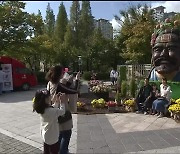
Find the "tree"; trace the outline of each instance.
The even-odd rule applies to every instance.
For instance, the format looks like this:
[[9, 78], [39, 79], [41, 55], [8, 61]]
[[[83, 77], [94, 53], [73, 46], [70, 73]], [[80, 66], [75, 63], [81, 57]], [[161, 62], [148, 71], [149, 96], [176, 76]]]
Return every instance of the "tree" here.
[[55, 42], [59, 44], [63, 43], [66, 30], [68, 22], [68, 20], [66, 10], [64, 5], [63, 2], [62, 2], [59, 7], [59, 11], [57, 17], [55, 28], [55, 38], [57, 42]]
[[82, 6], [80, 18], [80, 32], [81, 36], [80, 34], [82, 40], [87, 41], [90, 36], [91, 36], [92, 32], [94, 29], [94, 17], [92, 15], [91, 11], [90, 2], [88, 1], [82, 1]]
[[1, 39], [0, 44], [1, 44], [0, 51], [14, 50], [14, 52], [25, 42], [27, 41], [27, 36], [31, 36], [32, 34], [31, 28], [30, 30], [27, 22], [28, 14], [28, 13], [23, 11], [25, 7], [25, 3], [24, 2], [12, 1], [4, 1], [4, 2], [0, 4], [0, 20], [1, 28], [0, 35]]
[[16, 1], [5, 1], [7, 2], [3, 2], [0, 6], [0, 21], [2, 29], [0, 33], [1, 41], [0, 51], [4, 54], [15, 57], [19, 57], [22, 55], [26, 56], [25, 55], [21, 53], [20, 49], [24, 47], [28, 44], [28, 40], [32, 37], [43, 33], [43, 22], [42, 17], [39, 13], [38, 15], [32, 14], [27, 14], [29, 13], [23, 11], [25, 7], [25, 3]]
[[67, 28], [64, 39], [63, 46], [64, 51], [63, 55], [61, 52], [61, 61], [63, 61], [63, 65], [68, 67], [70, 63], [73, 63], [74, 61], [74, 57], [77, 57], [77, 54], [73, 52], [74, 44], [75, 44], [74, 41], [74, 37], [72, 31], [71, 25], [69, 24], [68, 23]]
[[88, 1], [82, 1], [82, 6], [80, 18], [79, 25], [80, 23], [80, 37], [81, 51], [83, 51], [82, 56], [86, 62], [86, 69], [89, 70], [89, 58], [87, 52], [91, 49], [88, 46], [88, 45], [91, 40], [91, 36], [94, 29], [94, 17], [92, 15], [91, 11], [90, 2]]
[[75, 41], [75, 46], [78, 47], [79, 43], [79, 27], [80, 11], [80, 6], [79, 1], [74, 1], [73, 0], [72, 5], [70, 9], [70, 20], [69, 22], [73, 32]]
[[42, 18], [41, 13], [42, 12], [38, 11], [38, 15], [34, 14], [35, 13], [29, 14], [28, 13], [27, 22], [29, 25], [30, 26], [32, 35], [30, 36], [32, 37], [40, 35], [44, 34], [43, 33], [44, 27], [44, 23]]
[[[130, 64], [135, 63], [146, 63], [149, 61], [150, 64], [151, 54], [150, 39], [152, 34], [155, 22], [154, 23], [153, 16], [153, 10], [149, 7], [146, 5], [143, 6], [140, 5], [136, 6], [132, 6], [126, 11], [122, 11], [119, 13], [123, 16], [124, 20], [122, 23], [122, 27], [120, 33], [120, 37], [124, 36], [125, 40], [121, 43], [125, 46], [122, 50], [123, 53], [120, 55], [127, 60], [125, 61]], [[120, 19], [120, 18], [116, 16], [115, 15], [116, 19]]]
[[55, 16], [52, 9], [51, 10], [50, 3], [48, 3], [46, 11], [45, 27], [45, 32], [49, 37], [53, 37], [54, 33], [55, 20]]

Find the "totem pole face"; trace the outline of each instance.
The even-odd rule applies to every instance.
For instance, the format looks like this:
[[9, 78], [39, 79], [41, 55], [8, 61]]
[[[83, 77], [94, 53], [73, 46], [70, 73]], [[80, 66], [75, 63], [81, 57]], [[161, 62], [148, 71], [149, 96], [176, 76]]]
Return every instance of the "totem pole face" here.
[[169, 19], [166, 19], [165, 22], [163, 22], [156, 26], [156, 28], [153, 34], [152, 35], [151, 41], [152, 49], [152, 62], [155, 67], [155, 70], [160, 74], [169, 74], [174, 72], [178, 72], [180, 68], [180, 26], [178, 22], [178, 21], [171, 22]]
[[167, 74], [176, 71], [178, 71], [180, 66], [180, 43], [179, 39], [177, 35], [172, 33], [168, 33], [170, 34], [165, 34], [159, 35], [156, 39], [155, 43], [152, 49], [152, 61], [154, 65], [157, 72], [161, 74]]

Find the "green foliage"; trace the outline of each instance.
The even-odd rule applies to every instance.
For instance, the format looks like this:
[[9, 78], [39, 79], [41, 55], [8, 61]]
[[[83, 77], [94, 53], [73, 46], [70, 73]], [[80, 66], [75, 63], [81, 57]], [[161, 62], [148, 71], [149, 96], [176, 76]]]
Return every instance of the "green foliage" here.
[[121, 86], [121, 95], [124, 99], [127, 95], [127, 81], [123, 80]]
[[[136, 6], [132, 6], [127, 9], [127, 11], [120, 11], [120, 15], [124, 17], [124, 21], [122, 22], [120, 17], [116, 16], [115, 16], [117, 20], [121, 21], [121, 26], [122, 26], [119, 37], [118, 35], [116, 40], [121, 41], [118, 43], [119, 47], [122, 52], [121, 55], [127, 62], [127, 64], [146, 63], [151, 60], [151, 48], [150, 44], [151, 34], [152, 34], [155, 23], [154, 19], [153, 18], [153, 11], [146, 5], [143, 6], [140, 5]], [[119, 39], [117, 38], [120, 37]]]
[[12, 1], [5, 1], [1, 4], [0, 5], [0, 25], [2, 29], [0, 33], [1, 42], [0, 43], [0, 53], [2, 50], [6, 51], [11, 49], [17, 52], [17, 49], [23, 45], [27, 40], [26, 41], [27, 36], [31, 36], [33, 31], [31, 28], [33, 28], [32, 27], [29, 22], [29, 18], [30, 16], [27, 12], [21, 11], [25, 8], [25, 4], [24, 2]]
[[47, 82], [45, 79], [45, 77], [46, 73], [44, 72], [36, 72], [37, 79], [39, 84], [46, 84]]
[[127, 79], [126, 74], [126, 66], [120, 66], [119, 70], [120, 74], [120, 83], [124, 80], [126, 80]]
[[98, 72], [97, 75], [97, 79], [100, 80], [108, 80], [109, 78], [109, 72]]
[[117, 92], [115, 96], [115, 98], [118, 104], [122, 103], [121, 102], [121, 93], [119, 92]]
[[136, 90], [136, 86], [135, 79], [133, 77], [130, 82], [130, 93], [131, 97], [135, 98]]
[[67, 23], [68, 25], [68, 20], [66, 10], [64, 5], [62, 1], [59, 7], [59, 11], [57, 17], [55, 28], [55, 35], [56, 43], [59, 44], [63, 43], [65, 34], [66, 33]]
[[48, 3], [46, 11], [45, 27], [45, 32], [49, 37], [53, 37], [54, 33], [55, 23], [55, 16], [52, 9], [51, 10], [50, 3]]
[[91, 12], [90, 1], [82, 1], [82, 6], [79, 22], [79, 35], [80, 41], [79, 39], [80, 48], [82, 49], [81, 52], [82, 50], [81, 56], [84, 57], [84, 63], [86, 64], [85, 67], [86, 65], [86, 70], [89, 71], [90, 69], [90, 60], [91, 62], [90, 56], [91, 46], [90, 48], [89, 43], [91, 40], [92, 33], [94, 29], [94, 22], [93, 17]]
[[90, 80], [91, 78], [91, 72], [83, 72], [82, 78], [85, 80]]
[[80, 13], [80, 6], [79, 1], [72, 1], [72, 5], [70, 9], [70, 19], [69, 23], [71, 27], [74, 32], [74, 34], [73, 32], [75, 45], [77, 48], [79, 45], [79, 38], [80, 40], [79, 35], [79, 31], [80, 31], [79, 27]]

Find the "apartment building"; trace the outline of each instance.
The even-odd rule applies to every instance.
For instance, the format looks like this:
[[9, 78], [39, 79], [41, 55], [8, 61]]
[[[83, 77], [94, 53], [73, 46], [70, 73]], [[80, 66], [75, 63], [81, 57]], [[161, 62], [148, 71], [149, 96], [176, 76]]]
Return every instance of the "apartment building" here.
[[157, 21], [162, 21], [164, 16], [164, 11], [165, 7], [161, 6], [158, 7], [154, 8], [153, 7], [153, 12], [154, 10], [153, 15], [154, 17], [153, 18]]
[[177, 14], [176, 12], [167, 12], [169, 13], [165, 12], [167, 13], [164, 12], [165, 8], [166, 7], [160, 6], [152, 9], [154, 10], [153, 14], [154, 18], [156, 21], [162, 21], [166, 19], [167, 18], [171, 18]]
[[113, 29], [112, 25], [108, 20], [104, 19], [97, 19], [99, 20], [94, 20], [95, 27], [100, 29], [102, 33], [103, 36], [108, 39], [113, 39]]

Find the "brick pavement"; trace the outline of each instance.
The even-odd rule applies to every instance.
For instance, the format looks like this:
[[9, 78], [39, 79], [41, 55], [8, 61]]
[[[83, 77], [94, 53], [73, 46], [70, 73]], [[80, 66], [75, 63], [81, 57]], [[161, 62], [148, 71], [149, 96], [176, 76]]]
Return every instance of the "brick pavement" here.
[[[132, 113], [116, 113], [112, 114], [107, 114], [87, 115], [73, 114], [73, 121], [74, 125], [72, 137], [70, 143], [70, 152], [73, 153], [146, 153], [180, 153], [180, 125], [173, 120], [169, 118], [164, 117], [159, 119], [155, 116], [138, 114]], [[39, 130], [39, 115], [32, 112], [32, 101], [31, 101], [35, 91], [33, 88], [32, 90], [24, 92], [21, 91], [17, 92], [7, 93], [0, 96], [0, 153], [4, 152], [7, 153], [30, 153], [41, 152], [42, 146], [42, 141], [40, 137]]]
[[0, 154], [10, 154], [8, 153], [17, 154], [38, 154], [43, 152], [41, 150], [30, 145], [15, 139], [12, 137], [7, 136], [1, 133], [0, 134]]

